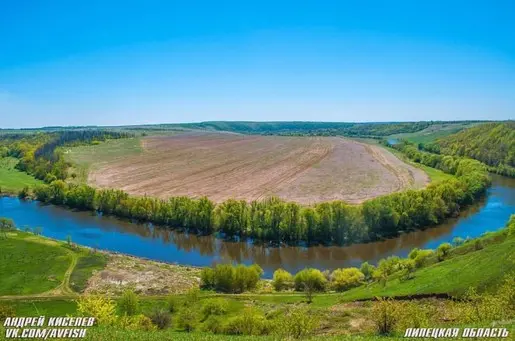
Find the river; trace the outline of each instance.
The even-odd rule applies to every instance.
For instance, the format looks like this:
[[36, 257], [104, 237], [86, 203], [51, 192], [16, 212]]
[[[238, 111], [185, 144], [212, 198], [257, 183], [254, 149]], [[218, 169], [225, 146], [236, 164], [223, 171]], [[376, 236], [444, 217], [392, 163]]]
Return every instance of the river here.
[[265, 270], [265, 277], [271, 277], [274, 270], [281, 267], [291, 272], [295, 272], [305, 267], [313, 267], [330, 270], [341, 267], [358, 266], [365, 261], [374, 263], [380, 259], [391, 255], [406, 256], [412, 248], [435, 248], [443, 242], [449, 242], [456, 237], [476, 237], [487, 231], [494, 231], [504, 226], [510, 215], [515, 213], [515, 179], [492, 175], [492, 186], [489, 190], [485, 199], [463, 212], [459, 218], [451, 219], [444, 224], [423, 230], [403, 234], [396, 238], [378, 242], [363, 244], [356, 244], [346, 247], [325, 247], [321, 246], [309, 247], [264, 247], [245, 242], [229, 242], [210, 236], [199, 236], [141, 224], [136, 224], [120, 220], [113, 217], [103, 217], [90, 212], [78, 212], [55, 206], [42, 204], [35, 201], [25, 201], [12, 197], [0, 197], [0, 217], [12, 218], [19, 229], [41, 227], [43, 236], [64, 240], [70, 235], [74, 243], [110, 251], [114, 251], [161, 261], [186, 265], [207, 266], [217, 262], [257, 263]]

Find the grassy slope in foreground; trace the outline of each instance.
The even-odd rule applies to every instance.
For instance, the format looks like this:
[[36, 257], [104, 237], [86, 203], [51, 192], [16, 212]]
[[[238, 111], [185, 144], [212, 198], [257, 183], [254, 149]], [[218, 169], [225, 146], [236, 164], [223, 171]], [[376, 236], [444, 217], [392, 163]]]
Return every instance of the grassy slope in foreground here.
[[0, 237], [0, 275], [0, 296], [5, 295], [22, 295], [42, 293], [50, 290], [56, 287], [63, 281], [65, 273], [71, 263], [71, 258], [68, 252], [64, 248], [54, 245], [45, 239], [20, 233], [9, 233], [7, 238]]
[[[373, 298], [379, 296], [387, 296], [396, 297], [433, 294], [448, 294], [454, 296], [458, 296], [466, 292], [471, 286], [483, 290], [488, 290], [500, 283], [505, 275], [515, 270], [515, 237], [510, 237], [501, 242], [494, 242], [479, 250], [474, 250], [474, 241], [470, 241], [454, 251], [466, 251], [467, 253], [459, 255], [416, 271], [413, 279], [402, 281], [398, 275], [394, 275], [389, 279], [384, 287], [378, 282], [352, 289], [343, 294], [343, 301], [349, 301]], [[491, 239], [502, 238], [506, 231], [491, 233]], [[490, 241], [488, 236], [481, 239], [485, 242]]]
[[0, 186], [1, 192], [14, 193], [18, 192], [26, 186], [31, 187], [42, 183], [41, 181], [36, 179], [30, 175], [26, 173], [20, 171], [14, 168], [18, 162], [17, 158], [9, 157], [0, 158]]
[[58, 293], [67, 293], [80, 292], [85, 288], [87, 280], [91, 277], [93, 271], [104, 267], [106, 262], [105, 256], [101, 254], [91, 254], [86, 249], [80, 248], [72, 249], [64, 243], [33, 235], [29, 233], [18, 231], [8, 232], [7, 237], [0, 237], [0, 278], [0, 296], [41, 294], [57, 288], [62, 288]]

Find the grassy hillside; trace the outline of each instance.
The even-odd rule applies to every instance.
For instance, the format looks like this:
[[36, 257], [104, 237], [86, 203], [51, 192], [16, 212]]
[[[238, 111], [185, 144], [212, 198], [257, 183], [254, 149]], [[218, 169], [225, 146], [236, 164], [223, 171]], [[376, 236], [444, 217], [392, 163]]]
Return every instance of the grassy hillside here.
[[434, 141], [439, 138], [442, 138], [461, 131], [464, 129], [472, 127], [478, 124], [477, 122], [444, 122], [442, 123], [435, 123], [424, 129], [415, 132], [395, 134], [390, 136], [392, 138], [402, 139], [406, 139], [413, 143], [429, 143]]
[[509, 121], [507, 122], [482, 124], [462, 131], [458, 133], [436, 140], [441, 154], [465, 156], [478, 160], [492, 167], [500, 168], [509, 167], [515, 176], [515, 136], [515, 121]]
[[11, 157], [0, 158], [0, 186], [1, 192], [16, 193], [26, 186], [32, 187], [43, 182], [36, 179], [32, 176], [28, 174], [15, 169], [15, 167], [19, 160], [15, 158]]
[[[468, 288], [475, 287], [488, 292], [500, 285], [505, 275], [515, 270], [515, 240], [513, 232], [515, 225], [506, 229], [482, 236], [479, 248], [476, 241], [469, 241], [451, 250], [446, 260], [430, 259], [429, 265], [414, 272], [412, 279], [402, 281], [396, 273], [389, 277], [384, 288], [380, 283], [366, 284], [343, 293], [316, 293], [312, 304], [305, 304], [305, 294], [289, 292], [281, 293], [259, 292], [248, 294], [218, 294], [211, 291], [194, 291], [170, 297], [154, 296], [143, 296], [139, 297], [138, 312], [152, 317], [159, 310], [170, 318], [170, 325], [164, 330], [146, 330], [121, 324], [123, 312], [121, 297], [115, 297], [114, 303], [118, 321], [115, 325], [94, 327], [88, 330], [87, 340], [157, 340], [167, 339], [188, 340], [267, 340], [290, 339], [299, 330], [304, 330], [308, 339], [345, 340], [349, 339], [376, 340], [387, 340], [391, 338], [377, 335], [375, 320], [377, 312], [386, 307], [396, 323], [390, 335], [400, 336], [405, 327], [417, 323], [433, 327], [489, 326], [494, 315], [482, 314], [485, 303], [497, 302], [495, 297], [485, 296], [474, 307], [466, 301], [453, 301], [434, 299], [426, 299], [411, 301], [392, 301], [385, 306], [379, 302], [352, 302], [356, 300], [370, 299], [379, 296], [407, 296], [444, 293], [462, 295]], [[25, 272], [37, 273], [42, 284], [53, 273], [59, 274], [59, 279], [66, 283], [66, 277], [72, 267], [71, 278], [68, 282], [81, 286], [91, 275], [93, 269], [103, 268], [104, 263], [93, 254], [78, 248], [71, 248], [67, 245], [23, 232], [10, 232], [7, 239], [0, 240], [2, 250], [8, 245], [10, 262], [2, 260], [1, 264], [12, 263]], [[71, 292], [53, 290], [53, 295], [25, 297], [0, 298], [0, 306], [10, 305], [18, 316], [60, 316], [76, 314], [78, 306]], [[18, 287], [35, 288], [35, 280], [22, 281], [15, 277]], [[15, 270], [14, 265], [9, 268], [0, 268], [1, 279], [10, 277]], [[509, 317], [510, 312], [503, 308], [493, 313]], [[185, 333], [184, 321], [191, 321], [192, 331]], [[51, 255], [52, 262], [41, 256], [41, 252]], [[48, 263], [55, 263], [57, 268], [48, 269]], [[482, 313], [478, 317], [472, 307]], [[59, 283], [55, 283], [44, 289], [50, 289]], [[446, 316], [454, 316], [450, 320], [442, 318]], [[174, 302], [171, 314], [170, 301]], [[208, 305], [217, 309], [207, 310]], [[32, 291], [22, 290], [19, 294]], [[29, 253], [29, 259], [22, 260]], [[515, 217], [510, 223], [515, 224]]]
[[93, 254], [82, 248], [71, 247], [65, 243], [55, 241], [37, 236], [31, 233], [18, 231], [14, 231], [0, 235], [0, 276], [0, 296], [24, 295], [45, 294], [72, 294], [83, 290], [86, 282], [95, 270], [103, 268], [106, 262], [105, 256], [98, 254]]

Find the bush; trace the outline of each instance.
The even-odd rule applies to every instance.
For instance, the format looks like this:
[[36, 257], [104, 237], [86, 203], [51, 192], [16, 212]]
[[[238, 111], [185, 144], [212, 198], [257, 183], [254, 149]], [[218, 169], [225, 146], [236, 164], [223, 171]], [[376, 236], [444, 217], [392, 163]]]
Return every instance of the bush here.
[[305, 291], [307, 287], [311, 288], [315, 291], [322, 291], [326, 288], [327, 281], [325, 277], [320, 270], [311, 268], [307, 268], [302, 270], [296, 274], [294, 278], [295, 290], [300, 291]]
[[136, 330], [153, 331], [157, 329], [149, 317], [139, 314], [141, 315], [127, 316], [127, 315], [119, 317], [116, 324], [119, 327], [129, 330]]
[[402, 279], [405, 280], [411, 279], [416, 268], [416, 264], [415, 260], [409, 258], [402, 261], [400, 265], [400, 266], [403, 271], [403, 274]]
[[363, 262], [360, 268], [360, 270], [364, 275], [366, 280], [368, 281], [372, 279], [373, 275], [374, 272], [376, 268], [372, 265], [367, 262]]
[[303, 338], [312, 335], [313, 331], [319, 326], [319, 320], [310, 313], [308, 309], [302, 308], [295, 308], [290, 313], [286, 314], [277, 321], [276, 326], [277, 333], [285, 339], [291, 339], [289, 338], [298, 339]]
[[398, 316], [399, 308], [398, 303], [390, 299], [379, 298], [378, 302], [375, 303], [372, 309], [371, 316], [376, 328], [378, 334], [383, 335], [390, 335], [393, 333], [398, 322]]
[[420, 268], [424, 266], [428, 263], [429, 257], [430, 259], [433, 255], [435, 253], [431, 250], [419, 250], [414, 260], [415, 260], [415, 264], [417, 268]]
[[440, 261], [444, 260], [448, 255], [452, 247], [450, 243], [444, 243], [440, 245], [439, 245], [437, 249], [437, 256], [439, 260]]
[[463, 238], [459, 237], [455, 237], [454, 239], [453, 237], [452, 244], [456, 247], [461, 245], [466, 241]]
[[401, 260], [399, 257], [395, 256], [391, 256], [387, 258], [380, 260], [377, 267], [380, 271], [389, 276], [390, 275], [399, 270], [400, 270], [400, 266]]
[[220, 316], [212, 315], [204, 321], [203, 326], [203, 330], [209, 332], [216, 334], [220, 334], [224, 333], [224, 320]]
[[192, 331], [196, 328], [198, 318], [196, 312], [190, 307], [184, 307], [179, 313], [177, 319], [177, 324], [179, 328], [187, 332], [191, 332]]
[[128, 316], [136, 315], [139, 310], [139, 299], [137, 295], [131, 290], [125, 290], [123, 293], [119, 302], [119, 307], [122, 313]]
[[209, 289], [213, 289], [220, 292], [233, 293], [240, 293], [246, 291], [255, 289], [261, 277], [263, 270], [256, 264], [250, 266], [240, 265], [235, 266], [228, 264], [218, 264], [213, 269], [207, 268], [202, 270], [201, 275], [201, 287]]
[[354, 287], [361, 285], [365, 278], [364, 274], [360, 270], [356, 268], [347, 268], [345, 269], [337, 269], [331, 274], [333, 288], [337, 291], [343, 291], [348, 290]]
[[202, 307], [202, 314], [204, 319], [207, 319], [209, 316], [214, 315], [222, 315], [227, 313], [228, 309], [228, 304], [227, 300], [220, 298], [216, 298], [218, 299], [210, 299], [205, 301]]
[[166, 310], [162, 309], [157, 309], [159, 310], [155, 310], [150, 313], [149, 317], [153, 324], [158, 328], [162, 330], [168, 328], [171, 324], [171, 317], [169, 313]]
[[109, 298], [105, 296], [89, 295], [85, 295], [80, 297], [77, 301], [77, 311], [80, 316], [95, 317], [97, 325], [111, 325], [115, 322], [116, 318], [116, 305], [114, 301]]
[[199, 300], [200, 291], [199, 288], [195, 287], [189, 289], [186, 294], [185, 297], [184, 305], [189, 307], [193, 306], [197, 304]]
[[278, 291], [285, 290], [293, 287], [293, 277], [290, 273], [285, 270], [281, 269], [279, 269], [274, 272], [272, 284], [275, 290]]
[[252, 309], [246, 309], [241, 315], [231, 319], [227, 323], [224, 328], [224, 333], [232, 335], [265, 335], [270, 333], [272, 329], [271, 323], [259, 312], [255, 311]]
[[177, 297], [173, 295], [170, 295], [168, 298], [167, 303], [168, 311], [171, 313], [177, 312], [177, 309], [178, 311], [180, 305], [179, 301]]

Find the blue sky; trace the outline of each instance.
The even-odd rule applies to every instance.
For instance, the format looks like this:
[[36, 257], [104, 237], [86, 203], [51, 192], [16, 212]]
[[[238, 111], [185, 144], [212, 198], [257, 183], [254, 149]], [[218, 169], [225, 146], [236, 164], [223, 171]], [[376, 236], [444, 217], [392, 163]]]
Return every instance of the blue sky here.
[[3, 3], [0, 17], [0, 127], [31, 127], [55, 125], [107, 125], [225, 120], [394, 121], [482, 119], [514, 119], [515, 113], [515, 1], [394, 1], [151, 1], [92, 1], [80, 2], [62, 1], [12, 1]]

